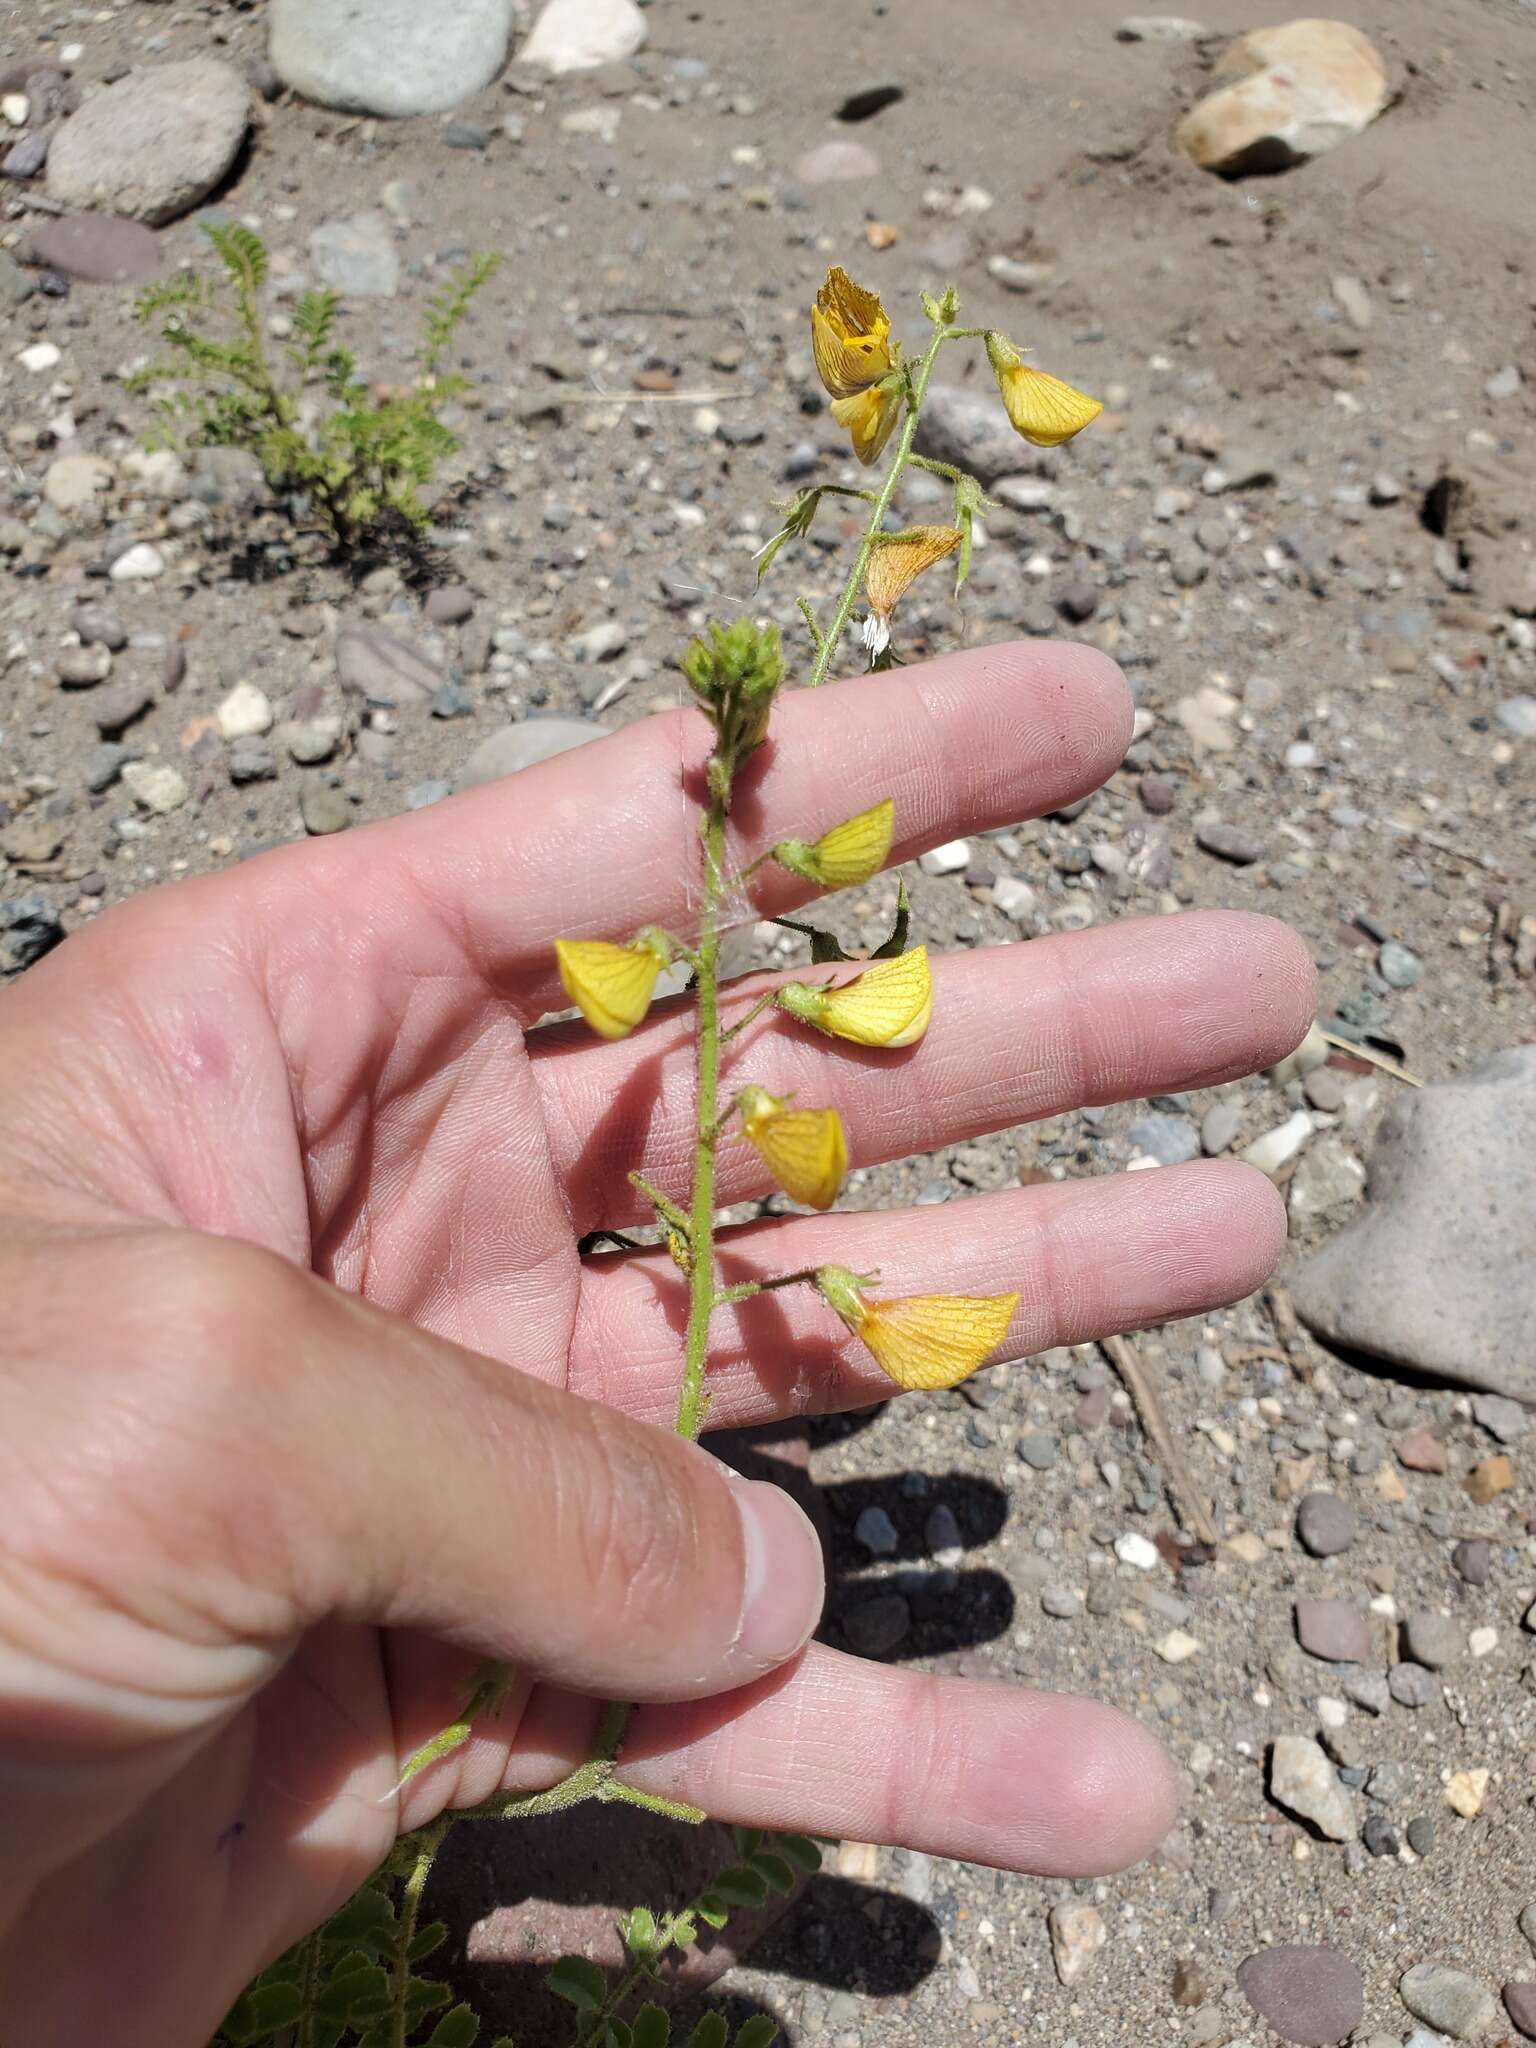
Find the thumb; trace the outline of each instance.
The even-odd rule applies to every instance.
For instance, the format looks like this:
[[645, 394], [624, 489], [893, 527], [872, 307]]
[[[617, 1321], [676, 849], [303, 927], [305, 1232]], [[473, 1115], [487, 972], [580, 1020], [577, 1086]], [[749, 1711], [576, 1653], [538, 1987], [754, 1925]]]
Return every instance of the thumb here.
[[258, 1248], [191, 1233], [137, 1234], [120, 1288], [98, 1247], [92, 1281], [113, 1304], [110, 1396], [97, 1402], [73, 1379], [62, 1435], [94, 1413], [82, 1462], [110, 1478], [87, 1512], [51, 1524], [52, 1541], [88, 1550], [53, 1562], [95, 1584], [115, 1572], [134, 1613], [208, 1648], [283, 1648], [302, 1629], [328, 1617], [425, 1630], [574, 1690], [617, 1699], [676, 1700], [738, 1687], [798, 1653], [817, 1623], [823, 1598], [822, 1550], [807, 1517], [779, 1487], [745, 1482], [693, 1445], [424, 1332]]

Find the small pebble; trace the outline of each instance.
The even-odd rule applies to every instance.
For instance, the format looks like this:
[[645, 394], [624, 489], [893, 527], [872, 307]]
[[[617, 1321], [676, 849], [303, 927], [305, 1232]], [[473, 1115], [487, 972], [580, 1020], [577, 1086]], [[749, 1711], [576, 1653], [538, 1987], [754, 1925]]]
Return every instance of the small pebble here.
[[1338, 1496], [1328, 1492], [1316, 1492], [1303, 1497], [1297, 1512], [1297, 1535], [1304, 1548], [1316, 1557], [1325, 1558], [1337, 1555], [1348, 1549], [1353, 1542], [1358, 1528], [1358, 1518], [1353, 1508]]
[[871, 1556], [891, 1556], [896, 1552], [899, 1542], [898, 1532], [888, 1512], [880, 1505], [870, 1505], [862, 1509], [855, 1523], [854, 1532], [855, 1538]]
[[1393, 1666], [1388, 1674], [1388, 1688], [1392, 1698], [1400, 1705], [1416, 1709], [1431, 1705], [1441, 1697], [1441, 1684], [1427, 1668], [1410, 1661], [1403, 1661]]

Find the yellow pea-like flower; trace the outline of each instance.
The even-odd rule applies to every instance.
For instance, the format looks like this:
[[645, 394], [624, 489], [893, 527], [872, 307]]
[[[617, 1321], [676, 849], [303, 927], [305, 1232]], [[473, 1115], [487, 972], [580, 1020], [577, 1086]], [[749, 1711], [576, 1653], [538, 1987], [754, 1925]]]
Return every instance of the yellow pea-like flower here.
[[871, 554], [865, 577], [865, 591], [870, 610], [864, 636], [866, 645], [877, 653], [890, 643], [889, 620], [898, 602], [918, 576], [959, 547], [964, 536], [958, 527], [930, 525], [917, 527], [878, 542]]
[[840, 267], [832, 266], [810, 312], [814, 361], [826, 388], [834, 399], [845, 400], [883, 378], [896, 367], [896, 355], [890, 340], [890, 322], [878, 295], [856, 284]]
[[860, 463], [868, 467], [878, 460], [903, 410], [904, 394], [899, 382], [879, 384], [846, 398], [834, 400], [829, 409], [836, 422], [850, 433], [854, 453]]
[[1063, 381], [1025, 364], [1018, 350], [1000, 334], [989, 332], [986, 339], [987, 351], [1010, 422], [1020, 435], [1037, 446], [1056, 446], [1072, 438], [1090, 424], [1103, 410], [1102, 402], [1090, 398]]
[[773, 855], [780, 865], [822, 887], [838, 889], [860, 885], [884, 868], [893, 839], [894, 803], [887, 799], [831, 828], [816, 841], [785, 840], [774, 846]]
[[997, 1297], [942, 1295], [871, 1299], [863, 1293], [859, 1276], [839, 1267], [822, 1267], [815, 1280], [824, 1297], [893, 1381], [910, 1390], [930, 1390], [952, 1387], [977, 1370], [1005, 1337], [1020, 1296], [1017, 1292]]
[[590, 1026], [607, 1040], [624, 1038], [644, 1018], [666, 957], [665, 949], [643, 935], [624, 947], [600, 941], [555, 940], [555, 947], [561, 983]]
[[738, 1100], [744, 1132], [770, 1169], [776, 1182], [795, 1200], [820, 1211], [830, 1208], [841, 1188], [849, 1164], [846, 1138], [838, 1113], [830, 1109], [796, 1109], [755, 1084], [742, 1090]]
[[920, 946], [893, 958], [875, 961], [850, 983], [828, 989], [793, 983], [778, 990], [774, 1000], [783, 1009], [825, 1033], [864, 1045], [895, 1048], [915, 1044], [925, 1033], [932, 1013], [932, 981], [926, 947]]

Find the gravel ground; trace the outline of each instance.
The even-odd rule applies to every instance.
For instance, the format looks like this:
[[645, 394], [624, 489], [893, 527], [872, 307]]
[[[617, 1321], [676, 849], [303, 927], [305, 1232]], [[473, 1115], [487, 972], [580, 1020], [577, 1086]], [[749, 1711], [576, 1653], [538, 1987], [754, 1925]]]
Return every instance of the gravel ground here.
[[[951, 1201], [1012, 1182], [1145, 1168], [1266, 1138], [1301, 1257], [1356, 1212], [1372, 1132], [1405, 1087], [1382, 1059], [1434, 1081], [1536, 1033], [1536, 565], [1532, 550], [1531, 13], [1518, 5], [1372, 0], [1353, 16], [1380, 45], [1399, 97], [1368, 133], [1284, 175], [1222, 184], [1171, 156], [1167, 130], [1204, 87], [1210, 43], [1120, 43], [1114, 6], [957, 0], [919, 10], [653, 6], [635, 58], [553, 81], [512, 71], [446, 116], [375, 122], [274, 92], [261, 9], [122, 2], [106, 12], [26, 3], [3, 11], [10, 60], [67, 62], [82, 84], [212, 55], [256, 76], [255, 131], [201, 207], [157, 231], [163, 262], [201, 261], [198, 219], [248, 220], [270, 244], [273, 338], [345, 222], [393, 288], [345, 300], [344, 332], [376, 379], [399, 376], [427, 294], [474, 249], [504, 256], [461, 333], [463, 446], [427, 560], [327, 565], [237, 462], [139, 453], [149, 408], [118, 380], [146, 347], [127, 286], [61, 279], [0, 257], [0, 920], [9, 969], [143, 887], [445, 798], [492, 735], [504, 768], [557, 716], [620, 725], [680, 698], [671, 663], [689, 629], [752, 601], [752, 557], [794, 481], [853, 475], [811, 372], [805, 310], [828, 261], [841, 261], [898, 307], [953, 278], [970, 319], [1000, 323], [1108, 405], [1095, 430], [1057, 455], [979, 430], [966, 381], [938, 397], [934, 431], [997, 488], [965, 602], [907, 602], [902, 654], [1035, 633], [1090, 639], [1125, 665], [1141, 715], [1125, 765], [1085, 806], [929, 856], [911, 882], [916, 933], [940, 949], [1002, 943], [1190, 906], [1240, 905], [1284, 916], [1309, 939], [1337, 1036], [1324, 1065], [1196, 1096], [1069, 1114], [853, 1178], [852, 1206]], [[963, 1389], [812, 1427], [836, 1548], [829, 1639], [898, 1661], [1102, 1694], [1159, 1726], [1184, 1770], [1184, 1818], [1151, 1864], [1102, 1884], [1057, 1885], [850, 1843], [725, 1989], [781, 2015], [790, 2041], [1048, 2040], [1057, 2048], [1342, 2038], [1272, 2033], [1237, 1982], [1244, 1960], [1274, 1948], [1323, 1946], [1364, 1973], [1362, 2041], [1402, 2043], [1419, 2020], [1493, 2040], [1514, 2026], [1446, 1981], [1398, 1983], [1420, 1963], [1466, 1971], [1490, 1991], [1532, 1975], [1532, 1797], [1536, 1787], [1536, 1441], [1523, 1410], [1330, 1355], [1263, 1298], [1140, 1338], [1220, 1540], [1180, 1552], [1164, 1480], [1104, 1357], [1091, 1346], [997, 1367]], [[796, 593], [827, 599], [850, 528], [828, 517], [820, 545], [777, 568], [761, 600], [797, 646]], [[1106, 1938], [1072, 1985], [1059, 1980], [1047, 1914], [1092, 1907]], [[0, 250], [49, 226], [45, 187], [0, 180]], [[838, 930], [869, 943], [888, 929], [893, 881], [837, 905]], [[386, 710], [376, 629], [416, 650]], [[835, 118], [846, 93], [889, 83], [903, 94], [856, 123]], [[1222, 32], [1268, 18], [1239, 0]], [[1281, 1965], [1325, 1990], [1316, 1958]]]

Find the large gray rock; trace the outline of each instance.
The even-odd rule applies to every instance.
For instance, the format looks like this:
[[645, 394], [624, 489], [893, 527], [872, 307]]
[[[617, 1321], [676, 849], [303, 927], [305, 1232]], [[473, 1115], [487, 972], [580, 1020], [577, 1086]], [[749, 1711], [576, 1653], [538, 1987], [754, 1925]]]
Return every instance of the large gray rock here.
[[1403, 1096], [1381, 1125], [1369, 1163], [1369, 1202], [1362, 1215], [1301, 1267], [1291, 1287], [1297, 1314], [1322, 1339], [1451, 1381], [1536, 1404], [1536, 1351], [1529, 1338], [1536, 1321], [1536, 1044], [1506, 1049], [1457, 1078]]
[[391, 224], [382, 212], [370, 209], [348, 217], [323, 222], [312, 231], [309, 240], [311, 258], [320, 281], [345, 296], [393, 296], [400, 282], [400, 258]]
[[231, 66], [216, 59], [200, 58], [132, 71], [126, 78], [92, 95], [54, 137], [47, 163], [48, 195], [66, 207], [103, 210], [157, 226], [187, 213], [219, 183], [233, 163], [249, 126], [252, 102], [248, 82]]
[[514, 0], [453, 0], [453, 5], [423, 6], [420, 0], [272, 0], [269, 17], [269, 61], [283, 83], [312, 101], [347, 111], [402, 117], [449, 110], [479, 92], [494, 79], [505, 63], [515, 14]]
[[915, 442], [918, 452], [958, 467], [974, 475], [985, 488], [1004, 475], [1054, 473], [1055, 461], [1049, 451], [1035, 450], [1013, 431], [995, 385], [989, 380], [975, 389], [939, 383], [931, 384], [919, 421]]

